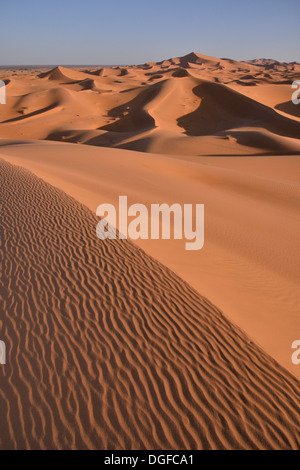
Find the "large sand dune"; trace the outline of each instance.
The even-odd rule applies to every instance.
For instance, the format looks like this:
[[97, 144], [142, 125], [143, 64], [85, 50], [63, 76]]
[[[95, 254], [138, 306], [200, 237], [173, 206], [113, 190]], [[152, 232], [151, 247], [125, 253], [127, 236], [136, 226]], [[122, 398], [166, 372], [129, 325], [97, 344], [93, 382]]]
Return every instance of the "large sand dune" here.
[[300, 293], [298, 286], [300, 260], [299, 245], [300, 227], [299, 222], [300, 193], [299, 188], [300, 158], [296, 156], [258, 157], [174, 157], [114, 149], [92, 147], [67, 143], [2, 141], [0, 155], [8, 161], [26, 167], [42, 178], [65, 191], [90, 208], [95, 213], [98, 204], [109, 202], [118, 207], [118, 195], [127, 195], [129, 204], [142, 202], [149, 208], [151, 203], [205, 203], [205, 241], [202, 251], [185, 251], [184, 240], [135, 240], [137, 244], [180, 276], [224, 311], [229, 318], [240, 326], [271, 355], [299, 378], [300, 372], [299, 367], [291, 362], [291, 343], [298, 338]]
[[210, 303], [169, 270], [127, 241], [99, 241], [95, 234], [96, 219], [90, 211], [62, 192], [45, 183], [25, 170], [1, 161], [0, 186], [2, 204], [1, 231], [1, 291], [4, 301], [1, 320], [8, 346], [8, 364], [1, 371], [2, 378], [0, 395], [1, 427], [0, 448], [100, 448], [119, 449], [146, 448], [183, 449], [240, 448], [299, 448], [300, 431], [299, 410], [299, 383], [233, 325]]
[[[242, 62], [194, 54], [134, 66], [30, 68], [0, 71], [6, 86], [6, 105], [0, 105], [0, 181], [1, 337], [7, 344], [7, 365], [1, 366], [0, 409], [1, 417], [0, 448], [197, 449], [300, 449], [299, 365], [292, 364], [292, 341], [299, 339], [300, 193], [300, 107], [291, 103], [292, 82], [300, 78], [300, 64], [262, 59]], [[205, 204], [205, 240], [203, 250], [191, 252], [184, 249], [185, 240], [100, 241], [96, 236], [95, 210], [100, 203], [118, 204], [119, 195], [128, 195], [128, 203], [194, 203]]]
[[[291, 83], [299, 77], [300, 65], [296, 63], [279, 63], [272, 61], [239, 62], [228, 59], [219, 59], [194, 53], [156, 63], [148, 63], [136, 66], [106, 68], [74, 69], [59, 66], [49, 71], [29, 70], [16, 72], [7, 89], [7, 106], [0, 108], [0, 136], [10, 138], [48, 139], [169, 154], [210, 155], [286, 154], [300, 152], [300, 125], [297, 107], [289, 103], [292, 94]], [[10, 70], [2, 78], [12, 79]], [[267, 100], [260, 99], [267, 94]]]

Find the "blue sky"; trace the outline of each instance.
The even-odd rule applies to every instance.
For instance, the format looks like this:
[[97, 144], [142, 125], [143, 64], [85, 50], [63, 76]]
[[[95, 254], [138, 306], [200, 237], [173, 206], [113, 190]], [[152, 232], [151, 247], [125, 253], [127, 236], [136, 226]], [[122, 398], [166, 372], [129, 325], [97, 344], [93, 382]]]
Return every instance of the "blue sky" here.
[[239, 60], [264, 57], [287, 61], [300, 61], [300, 0], [222, 0], [153, 0], [149, 1], [139, 0], [86, 0], [10, 0], [1, 3], [0, 26], [0, 36], [1, 44], [0, 65], [23, 64], [131, 64], [183, 55], [193, 51], [218, 57], [228, 57]]

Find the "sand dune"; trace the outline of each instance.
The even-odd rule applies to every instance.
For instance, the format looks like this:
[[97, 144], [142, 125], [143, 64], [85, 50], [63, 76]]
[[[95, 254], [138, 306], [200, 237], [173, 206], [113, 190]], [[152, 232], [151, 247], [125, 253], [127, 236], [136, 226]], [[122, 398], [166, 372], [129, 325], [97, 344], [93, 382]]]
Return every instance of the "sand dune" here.
[[72, 71], [66, 68], [58, 66], [52, 70], [49, 71], [45, 73], [40, 74], [38, 78], [46, 78], [49, 80], [55, 80], [61, 82], [69, 83], [73, 80], [68, 74], [72, 72]]
[[[81, 67], [56, 67], [1, 70], [1, 78], [6, 84], [6, 106], [0, 105], [0, 163], [1, 239], [0, 254], [1, 340], [6, 340], [7, 364], [1, 367], [0, 413], [1, 417], [0, 449], [300, 449], [299, 367], [291, 362], [291, 343], [299, 337], [300, 133], [300, 107], [291, 103], [291, 82], [300, 78], [300, 64], [263, 59], [244, 61], [211, 57], [194, 52], [185, 56], [136, 65]], [[94, 233], [98, 219], [93, 215], [99, 203], [118, 204], [119, 195], [127, 195], [130, 203], [188, 203], [205, 205], [205, 239], [202, 251], [185, 251], [184, 240], [118, 240], [101, 242]]]
[[52, 187], [25, 170], [1, 161], [0, 184], [2, 207], [1, 230], [1, 293], [4, 299], [2, 322], [8, 345], [8, 365], [0, 370], [3, 377], [0, 394], [1, 424], [0, 448], [55, 448], [153, 449], [157, 448], [212, 449], [299, 448], [300, 430], [299, 411], [299, 383], [233, 325], [210, 303], [165, 267], [127, 241], [100, 242], [95, 235], [96, 220], [90, 211], [62, 192]]
[[205, 214], [205, 242], [203, 250], [191, 253], [185, 250], [183, 240], [136, 240], [137, 244], [155, 258], [173, 270], [221, 309], [233, 321], [241, 327], [271, 355], [299, 378], [299, 366], [293, 365], [291, 359], [291, 344], [296, 338], [298, 329], [300, 294], [297, 280], [299, 276], [299, 219], [300, 195], [299, 190], [300, 160], [298, 156], [269, 157], [200, 157], [175, 157], [77, 145], [68, 143], [5, 141], [0, 148], [0, 155], [8, 161], [26, 167], [42, 178], [65, 191], [90, 208], [94, 213], [99, 204], [105, 202], [113, 203], [117, 208], [119, 195], [126, 194], [130, 203], [140, 202], [150, 207], [150, 203], [204, 203], [206, 208]]
[[[0, 137], [6, 138], [46, 139], [159, 153], [199, 155], [236, 155], [287, 154], [300, 152], [300, 125], [297, 107], [290, 103], [291, 95], [291, 82], [300, 75], [300, 65], [296, 63], [289, 64], [266, 60], [240, 62], [229, 59], [214, 58], [193, 52], [185, 56], [136, 66], [109, 67], [78, 69], [58, 66], [53, 69], [36, 73], [20, 71], [7, 89], [8, 106], [0, 109]], [[50, 97], [59, 91], [63, 94], [68, 94], [67, 104]], [[3, 78], [10, 80], [12, 75], [7, 73]], [[223, 151], [219, 152], [221, 138]], [[45, 101], [50, 101], [50, 105], [44, 105]], [[49, 111], [54, 115], [48, 119]], [[34, 105], [27, 107], [26, 102]]]

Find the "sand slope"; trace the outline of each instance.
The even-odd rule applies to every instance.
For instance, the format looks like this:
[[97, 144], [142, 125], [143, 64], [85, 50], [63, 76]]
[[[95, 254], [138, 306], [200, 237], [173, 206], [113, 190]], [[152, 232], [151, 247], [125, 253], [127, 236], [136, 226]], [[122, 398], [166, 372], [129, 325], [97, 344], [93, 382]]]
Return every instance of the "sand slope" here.
[[8, 364], [0, 369], [2, 375], [0, 397], [1, 429], [0, 448], [107, 448], [112, 449], [153, 448], [253, 448], [299, 448], [300, 439], [299, 402], [299, 383], [233, 325], [209, 302], [169, 270], [127, 241], [100, 242], [95, 235], [96, 219], [90, 211], [65, 194], [22, 169], [1, 161], [0, 194], [2, 208], [1, 227], [1, 265], [2, 330], [7, 342]]
[[184, 240], [138, 240], [134, 242], [175, 272], [225, 312], [226, 316], [241, 327], [278, 362], [300, 378], [300, 368], [291, 362], [291, 343], [298, 338], [300, 292], [297, 284], [300, 274], [299, 225], [300, 191], [300, 158], [296, 156], [266, 157], [175, 157], [57, 142], [1, 141], [0, 153], [4, 159], [27, 168], [88, 206], [95, 213], [98, 204], [109, 202], [118, 207], [118, 196], [124, 194], [128, 196], [128, 204], [143, 203], [149, 208], [151, 203], [205, 203], [205, 242], [202, 250], [191, 252], [185, 250]]

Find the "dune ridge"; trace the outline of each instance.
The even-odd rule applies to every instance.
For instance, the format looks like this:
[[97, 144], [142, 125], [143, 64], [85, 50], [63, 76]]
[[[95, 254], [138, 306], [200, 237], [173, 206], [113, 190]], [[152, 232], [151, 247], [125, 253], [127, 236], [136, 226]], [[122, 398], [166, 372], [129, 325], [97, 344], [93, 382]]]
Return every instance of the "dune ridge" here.
[[86, 208], [69, 196], [38, 178], [28, 171], [1, 160], [0, 193], [2, 207], [1, 228], [1, 264], [2, 329], [7, 345], [8, 365], [0, 369], [3, 377], [0, 393], [1, 427], [0, 448], [32, 448], [177, 449], [211, 449], [215, 448], [262, 449], [300, 449], [299, 382], [259, 348], [238, 328], [228, 321], [220, 311], [171, 271], [126, 240], [100, 242], [95, 235], [96, 217]]

